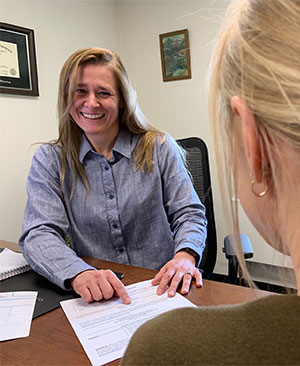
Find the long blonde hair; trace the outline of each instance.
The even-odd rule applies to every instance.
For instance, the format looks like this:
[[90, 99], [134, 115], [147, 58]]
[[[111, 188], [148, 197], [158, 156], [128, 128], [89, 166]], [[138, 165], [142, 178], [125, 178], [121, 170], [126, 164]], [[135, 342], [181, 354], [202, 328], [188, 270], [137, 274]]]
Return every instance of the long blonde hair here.
[[152, 171], [152, 155], [153, 149], [157, 136], [161, 136], [162, 143], [164, 139], [164, 133], [160, 131], [150, 124], [141, 111], [137, 102], [136, 93], [130, 82], [125, 68], [119, 56], [115, 53], [102, 48], [85, 48], [77, 51], [70, 56], [64, 64], [60, 74], [58, 100], [59, 135], [57, 140], [50, 142], [59, 146], [62, 152], [61, 187], [64, 181], [66, 172], [66, 160], [69, 159], [73, 170], [73, 182], [71, 196], [74, 189], [77, 175], [84, 182], [87, 192], [89, 191], [89, 183], [84, 168], [79, 159], [79, 150], [82, 131], [73, 120], [69, 112], [71, 108], [76, 88], [79, 65], [90, 63], [109, 66], [114, 74], [119, 94], [122, 101], [123, 107], [120, 111], [120, 126], [134, 134], [139, 134], [142, 136], [134, 152], [135, 165], [135, 169], [147, 170]]
[[[236, 95], [244, 99], [256, 119], [259, 140], [262, 154], [262, 170], [268, 163], [271, 174], [271, 183], [278, 211], [281, 212], [280, 179], [282, 172], [278, 169], [280, 157], [278, 145], [285, 144], [300, 152], [300, 16], [300, 0], [235, 0], [230, 5], [221, 28], [217, 46], [213, 58], [210, 85], [210, 117], [215, 142], [216, 154], [219, 167], [219, 179], [222, 183], [226, 177], [225, 184], [221, 186], [222, 195], [228, 217], [232, 218], [230, 223], [234, 232], [239, 233], [238, 212], [237, 202], [230, 199], [236, 195], [236, 189], [234, 172], [228, 169], [234, 160], [235, 141], [233, 140], [234, 118], [230, 102], [232, 97]], [[246, 268], [240, 246], [238, 244], [237, 253], [241, 265], [248, 280], [249, 274]]]

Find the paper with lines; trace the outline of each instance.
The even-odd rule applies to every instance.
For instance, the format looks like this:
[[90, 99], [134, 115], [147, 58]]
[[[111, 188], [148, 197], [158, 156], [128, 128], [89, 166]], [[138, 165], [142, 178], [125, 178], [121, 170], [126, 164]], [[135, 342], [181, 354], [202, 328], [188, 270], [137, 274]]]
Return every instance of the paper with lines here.
[[37, 296], [37, 292], [33, 291], [20, 291], [16, 292], [0, 292], [0, 341], [24, 337], [29, 336], [32, 318]]
[[169, 298], [166, 293], [160, 296], [156, 295], [157, 287], [151, 285], [151, 281], [144, 281], [125, 287], [131, 298], [131, 305], [123, 305], [120, 299], [90, 303], [86, 303], [80, 298], [62, 301], [61, 305], [83, 347], [89, 358], [93, 366], [99, 366], [122, 357], [131, 338], [136, 329], [148, 320], [167, 311], [177, 308], [184, 307], [194, 307], [195, 305], [181, 295], [177, 293], [175, 297]]

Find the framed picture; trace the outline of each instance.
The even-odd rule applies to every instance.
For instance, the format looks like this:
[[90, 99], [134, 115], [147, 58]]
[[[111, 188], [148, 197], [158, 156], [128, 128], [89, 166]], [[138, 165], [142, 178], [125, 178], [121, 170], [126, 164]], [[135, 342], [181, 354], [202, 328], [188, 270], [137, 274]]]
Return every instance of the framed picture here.
[[4, 23], [0, 23], [0, 93], [33, 96], [39, 96], [38, 83], [35, 48], [34, 33], [32, 29], [25, 28], [10, 24]]
[[159, 35], [160, 41], [160, 46], [161, 58], [163, 81], [170, 81], [174, 80], [187, 79], [191, 78], [190, 52], [188, 30], [186, 29], [176, 31], [162, 34]]

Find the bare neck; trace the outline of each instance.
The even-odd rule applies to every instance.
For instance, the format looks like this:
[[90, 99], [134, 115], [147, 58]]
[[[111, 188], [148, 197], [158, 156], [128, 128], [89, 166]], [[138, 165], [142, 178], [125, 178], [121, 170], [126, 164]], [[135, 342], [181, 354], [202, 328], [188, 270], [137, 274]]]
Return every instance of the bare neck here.
[[118, 135], [119, 129], [119, 128], [111, 130], [107, 133], [102, 135], [88, 136], [87, 137], [90, 142], [95, 150], [96, 151], [100, 154], [104, 155], [108, 161], [112, 156], [112, 150], [113, 148]]

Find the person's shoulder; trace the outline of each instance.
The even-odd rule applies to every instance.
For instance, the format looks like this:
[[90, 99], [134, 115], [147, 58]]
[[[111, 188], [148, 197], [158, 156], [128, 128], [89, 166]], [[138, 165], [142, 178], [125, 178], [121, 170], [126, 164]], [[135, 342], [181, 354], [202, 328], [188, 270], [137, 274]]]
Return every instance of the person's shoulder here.
[[61, 148], [55, 143], [51, 143], [52, 142], [48, 143], [44, 143], [40, 144], [40, 146], [36, 149], [35, 154], [45, 155], [49, 155], [54, 153], [55, 154], [61, 154]]
[[61, 158], [61, 150], [57, 144], [51, 143], [42, 143], [35, 151], [33, 157], [33, 161], [35, 161], [39, 162], [43, 164], [50, 165], [54, 162], [60, 162]]
[[158, 136], [156, 140], [156, 146], [154, 158], [158, 163], [160, 167], [161, 172], [173, 172], [171, 174], [186, 173], [185, 158], [185, 151], [180, 147], [175, 139], [170, 135], [166, 133], [162, 137]]
[[145, 365], [168, 364], [180, 364], [181, 360], [183, 364], [194, 364], [198, 350], [191, 351], [195, 344], [198, 348], [202, 342], [202, 338], [206, 328], [205, 323], [206, 317], [202, 316], [199, 320], [199, 314], [203, 315], [202, 311], [199, 312], [197, 308], [189, 307], [172, 310], [150, 320], [141, 326], [135, 333], [130, 342], [122, 361], [121, 365], [136, 365], [140, 364]]
[[160, 133], [162, 134], [157, 134], [155, 142], [155, 146], [157, 150], [160, 154], [162, 154], [178, 156], [180, 155], [180, 149], [181, 149], [174, 138], [169, 134], [165, 133]]
[[[145, 364], [149, 365], [173, 363], [180, 364], [216, 365], [223, 364], [224, 358], [231, 364], [248, 364], [252, 362], [257, 365], [258, 360], [265, 359], [271, 362], [278, 360], [282, 361], [286, 356], [286, 352], [292, 340], [298, 348], [299, 341], [299, 326], [297, 321], [299, 312], [300, 300], [297, 296], [293, 297], [277, 295], [271, 295], [243, 304], [220, 306], [195, 307], [177, 309], [163, 314], [149, 321], [137, 330], [128, 347], [122, 365]], [[284, 341], [282, 341], [282, 350], [276, 348], [273, 353], [269, 351], [276, 342], [280, 333], [284, 334]], [[290, 357], [292, 363], [298, 356], [299, 352]], [[232, 353], [233, 347], [236, 351]], [[246, 343], [248, 348], [244, 348]]]
[[241, 322], [246, 324], [248, 320], [252, 323], [254, 318], [259, 316], [263, 318], [265, 313], [270, 313], [272, 308], [275, 318], [281, 313], [287, 314], [283, 309], [294, 309], [295, 314], [299, 314], [300, 304], [300, 296], [295, 296], [270, 295], [244, 304], [217, 306], [207, 306], [197, 308], [191, 307], [176, 309], [158, 316], [145, 324], [137, 332], [137, 339], [143, 336], [147, 338], [163, 332], [164, 336], [168, 337], [168, 333], [172, 334], [172, 330], [188, 331], [196, 334], [201, 332], [207, 327], [216, 331], [219, 327], [218, 334], [222, 333], [222, 329], [221, 325], [229, 325], [233, 322]]
[[286, 318], [287, 312], [291, 316], [295, 315], [298, 317], [300, 310], [300, 296], [294, 295], [282, 295], [276, 294], [278, 295], [271, 295], [263, 297], [251, 302], [247, 303], [243, 306], [243, 310], [247, 312], [260, 313], [265, 313], [268, 317], [272, 316], [278, 319], [282, 317]]
[[172, 148], [176, 145], [176, 142], [174, 138], [169, 134], [165, 132], [161, 132], [156, 134], [156, 139], [155, 143], [159, 146], [166, 146]]

